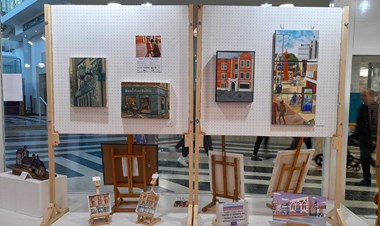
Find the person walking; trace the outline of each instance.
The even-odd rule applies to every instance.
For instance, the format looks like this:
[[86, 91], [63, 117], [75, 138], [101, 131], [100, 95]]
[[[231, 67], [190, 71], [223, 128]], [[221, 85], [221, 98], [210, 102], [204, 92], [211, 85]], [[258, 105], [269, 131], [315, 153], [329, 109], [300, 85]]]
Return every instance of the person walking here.
[[266, 151], [267, 149], [269, 138], [268, 136], [258, 136], [256, 139], [256, 141], [254, 147], [253, 156], [252, 154], [251, 160], [256, 161], [262, 161], [262, 159], [261, 158], [257, 156], [259, 150], [262, 142], [264, 139], [264, 146]]
[[355, 186], [364, 186], [371, 187], [371, 180], [370, 165], [372, 161], [371, 154], [376, 148], [377, 131], [378, 109], [378, 103], [375, 102], [375, 93], [371, 88], [362, 92], [362, 104], [360, 107], [358, 112], [357, 125], [354, 135], [359, 141], [360, 155], [361, 164], [363, 173], [363, 179], [359, 182], [355, 183]]

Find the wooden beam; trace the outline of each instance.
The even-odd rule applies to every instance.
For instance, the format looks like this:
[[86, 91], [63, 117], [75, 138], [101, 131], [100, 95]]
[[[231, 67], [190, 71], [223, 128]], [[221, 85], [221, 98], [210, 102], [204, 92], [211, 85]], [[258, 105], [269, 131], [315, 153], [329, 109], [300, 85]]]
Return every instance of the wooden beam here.
[[70, 210], [67, 208], [60, 209], [60, 208], [56, 206], [55, 195], [55, 152], [54, 147], [59, 144], [59, 135], [57, 131], [55, 131], [54, 120], [54, 93], [53, 56], [52, 25], [52, 21], [51, 6], [44, 4], [45, 26], [46, 50], [46, 65], [47, 99], [47, 103], [48, 140], [49, 182], [49, 198], [50, 204], [44, 215], [42, 220], [41, 225], [50, 225], [62, 216]]

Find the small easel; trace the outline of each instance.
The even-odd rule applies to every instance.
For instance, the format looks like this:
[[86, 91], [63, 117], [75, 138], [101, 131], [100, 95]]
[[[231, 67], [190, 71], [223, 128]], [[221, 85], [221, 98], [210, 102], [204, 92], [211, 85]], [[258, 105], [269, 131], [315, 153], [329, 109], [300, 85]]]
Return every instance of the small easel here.
[[[297, 167], [298, 160], [300, 153], [300, 152], [304, 139], [303, 137], [300, 137], [295, 154], [293, 161], [292, 166], [288, 167], [284, 163], [281, 168], [281, 169], [278, 183], [275, 191], [280, 192], [289, 192], [289, 190], [292, 178], [295, 171], [300, 171], [300, 176], [298, 179], [297, 184], [295, 190], [291, 193], [300, 193], [301, 189], [301, 186], [300, 186], [302, 178], [301, 176], [303, 173], [306, 167], [306, 161], [302, 162], [302, 165]], [[284, 173], [285, 175], [286, 171], [290, 172], [287, 178], [286, 179], [286, 184], [285, 188], [281, 189], [281, 183], [284, 178]]]
[[[91, 214], [90, 217], [89, 222], [91, 226], [102, 225], [106, 224], [110, 224], [110, 212], [104, 212], [106, 213], [101, 213]], [[96, 176], [97, 177], [93, 177], [93, 182], [94, 180], [96, 190], [96, 194], [98, 195], [100, 194], [99, 190], [100, 184], [100, 177]]]
[[[154, 188], [157, 182], [158, 174], [156, 173], [152, 175], [151, 187], [151, 191], [148, 193], [143, 192], [140, 196], [140, 197], [136, 210], [137, 216], [138, 214], [136, 223], [138, 224], [142, 224], [150, 226], [156, 224], [162, 219], [158, 218], [154, 218], [154, 213], [158, 203], [159, 195], [154, 192]], [[151, 209], [153, 211], [149, 213], [147, 213], [146, 209], [147, 207]], [[141, 204], [141, 208], [143, 211], [138, 210]]]
[[[298, 160], [300, 153], [301, 148], [304, 140], [304, 137], [300, 137], [293, 160], [293, 161], [291, 166], [287, 166], [287, 164], [283, 164], [281, 168], [280, 174], [276, 188], [274, 191], [277, 192], [289, 192], [290, 186], [294, 172], [296, 171], [300, 171], [296, 186], [296, 187], [292, 193], [300, 193], [301, 191], [301, 187], [302, 177], [303, 173], [306, 168], [307, 162], [303, 161], [301, 166], [297, 166]], [[285, 180], [284, 176], [286, 172], [290, 172], [287, 178], [286, 179], [286, 183], [285, 187], [281, 187], [282, 181]], [[272, 209], [273, 207], [272, 203], [267, 203], [266, 205], [267, 207]]]
[[[134, 212], [137, 207], [121, 207], [124, 205], [137, 204], [137, 201], [127, 201], [123, 198], [138, 198], [141, 194], [134, 193], [132, 188], [142, 188], [145, 193], [146, 189], [146, 168], [145, 149], [143, 148], [140, 154], [133, 154], [133, 135], [129, 135], [127, 140], [128, 144], [128, 149], [126, 154], [116, 154], [114, 150], [112, 150], [112, 171], [114, 190], [114, 197], [115, 203], [112, 209], [112, 213], [117, 212]], [[122, 169], [116, 169], [116, 159], [121, 159], [123, 158], [127, 158], [128, 165], [128, 169], [127, 182], [123, 182], [117, 181], [117, 172]], [[143, 183], [134, 183], [133, 178], [133, 158], [142, 158], [142, 165]], [[122, 194], [119, 190], [120, 187], [128, 187], [128, 193]]]
[[[215, 156], [213, 155], [211, 156], [212, 178], [212, 190], [213, 196], [212, 200], [209, 204], [202, 208], [202, 212], [206, 212], [210, 208], [216, 205], [216, 202], [219, 201], [217, 197], [219, 197], [231, 199], [235, 202], [239, 201], [238, 185], [239, 187], [238, 180], [238, 159], [236, 158], [233, 159], [233, 162], [227, 162], [227, 160], [225, 148], [225, 136], [222, 136], [222, 160], [220, 161], [215, 160]], [[234, 167], [235, 181], [234, 191], [232, 196], [228, 194], [227, 184], [227, 180], [224, 178], [227, 178], [227, 166], [231, 166]], [[216, 178], [215, 172], [216, 170], [216, 164], [218, 164], [222, 165], [223, 175], [223, 193], [217, 193], [216, 184], [215, 178]]]

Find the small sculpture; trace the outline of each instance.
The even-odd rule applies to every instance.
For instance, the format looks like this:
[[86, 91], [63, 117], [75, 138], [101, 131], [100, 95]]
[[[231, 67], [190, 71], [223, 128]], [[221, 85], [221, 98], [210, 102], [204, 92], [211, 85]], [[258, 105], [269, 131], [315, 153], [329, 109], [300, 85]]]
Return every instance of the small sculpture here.
[[32, 178], [40, 180], [44, 180], [49, 179], [49, 175], [43, 162], [40, 160], [38, 155], [32, 154], [32, 157], [29, 157], [29, 151], [28, 151], [26, 146], [22, 147], [24, 148], [19, 148], [16, 152], [16, 164], [6, 166], [11, 169], [12, 169], [12, 173], [16, 175], [20, 175], [22, 172], [26, 172], [30, 174]]

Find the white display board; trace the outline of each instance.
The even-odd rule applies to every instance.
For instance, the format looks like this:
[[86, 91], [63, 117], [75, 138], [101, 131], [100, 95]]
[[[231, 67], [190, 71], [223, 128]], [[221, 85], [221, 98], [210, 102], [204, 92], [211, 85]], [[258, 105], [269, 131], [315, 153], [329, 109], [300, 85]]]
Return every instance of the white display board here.
[[3, 85], [2, 83], [3, 91], [3, 100], [6, 101], [23, 101], [23, 93], [22, 78], [22, 74], [3, 74]]
[[[202, 82], [201, 123], [202, 129], [207, 135], [283, 136], [329, 137], [335, 134], [336, 128], [340, 54], [342, 8], [302, 8], [298, 7], [292, 8], [265, 7], [231, 6], [203, 6], [203, 15], [202, 64]], [[319, 30], [318, 84], [316, 96], [317, 100], [315, 126], [271, 126], [271, 107], [272, 99], [271, 92], [273, 59], [273, 36], [276, 30]], [[245, 103], [215, 102], [216, 51], [255, 51], [254, 103]]]
[[[122, 134], [182, 134], [188, 130], [188, 59], [189, 55], [188, 44], [188, 29], [189, 25], [188, 12], [188, 6], [154, 6], [150, 7], [136, 6], [96, 6], [52, 5], [53, 76], [54, 82], [54, 99], [55, 129], [60, 133]], [[87, 57], [106, 58], [107, 64], [107, 73], [106, 84], [107, 92], [107, 107], [70, 107], [70, 96], [69, 61], [70, 57]], [[121, 82], [153, 82], [170, 83], [170, 119], [131, 119], [121, 118]], [[136, 46], [136, 35], [161, 35], [161, 43], [162, 65], [161, 73], [137, 73]]]

